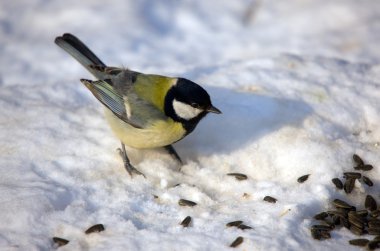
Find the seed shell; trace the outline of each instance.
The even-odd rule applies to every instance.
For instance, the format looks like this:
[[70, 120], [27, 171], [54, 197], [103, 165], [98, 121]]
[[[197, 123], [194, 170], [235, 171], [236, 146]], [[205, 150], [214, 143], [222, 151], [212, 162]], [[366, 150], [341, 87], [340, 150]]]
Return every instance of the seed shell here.
[[369, 243], [369, 240], [367, 239], [353, 239], [348, 242], [351, 244], [351, 245], [364, 247], [365, 246]]
[[238, 227], [239, 229], [244, 230], [248, 229], [252, 229], [253, 228], [249, 226], [244, 224], [240, 224]]
[[89, 228], [85, 231], [85, 234], [89, 234], [91, 233], [104, 231], [105, 229], [103, 224], [98, 224], [94, 225]]
[[370, 241], [367, 245], [368, 250], [372, 250], [376, 249], [380, 247], [380, 241], [374, 240], [372, 241]]
[[380, 227], [369, 227], [368, 230], [368, 234], [373, 235], [380, 235]]
[[227, 227], [237, 227], [243, 223], [243, 221], [239, 220], [237, 221], [233, 221], [226, 224]]
[[270, 203], [276, 203], [277, 201], [277, 199], [273, 197], [269, 196], [265, 196], [263, 200]]
[[244, 240], [243, 237], [240, 236], [236, 238], [230, 245], [230, 247], [233, 247], [234, 248], [240, 245], [243, 241]]
[[370, 211], [373, 211], [377, 209], [377, 204], [375, 200], [371, 195], [367, 195], [365, 201], [365, 208]]
[[64, 239], [59, 237], [53, 237], [52, 239], [53, 241], [58, 247], [63, 246], [69, 243], [69, 240]]
[[355, 183], [355, 179], [353, 178], [347, 178], [345, 183], [344, 184], [344, 190], [347, 194], [351, 193], [354, 187]]
[[236, 179], [241, 181], [242, 180], [246, 180], [248, 178], [247, 175], [240, 173], [227, 173], [227, 175], [232, 176], [234, 176]]
[[315, 215], [314, 218], [314, 219], [319, 220], [324, 220], [328, 215], [328, 213], [326, 212], [322, 212], [320, 213]]
[[359, 228], [354, 225], [351, 225], [349, 229], [353, 234], [354, 232], [354, 234], [359, 236], [363, 234], [363, 229]]
[[198, 204], [194, 202], [189, 200], [184, 199], [180, 199], [178, 202], [179, 205], [182, 206], [186, 206], [193, 207], [197, 205]]
[[362, 175], [360, 174], [362, 173], [354, 172], [344, 172], [344, 177], [347, 178], [360, 179]]
[[351, 209], [352, 207], [352, 206], [348, 204], [348, 203], [344, 201], [339, 199], [335, 199], [333, 202], [333, 204], [336, 208], [340, 208]]
[[366, 171], [369, 171], [373, 169], [373, 166], [368, 164], [362, 166], [361, 165], [360, 170]]
[[189, 216], [188, 216], [179, 224], [182, 225], [184, 227], [188, 227], [190, 224], [192, 220], [193, 219]]
[[362, 177], [362, 181], [367, 185], [371, 187], [373, 186], [373, 182], [366, 176], [363, 175]]
[[356, 154], [353, 154], [353, 159], [355, 163], [359, 166], [365, 165], [364, 164], [364, 162], [361, 158], [361, 157]]
[[297, 182], [301, 183], [305, 182], [308, 178], [310, 174], [305, 174], [307, 175], [304, 175], [298, 178], [297, 181]]
[[335, 185], [337, 189], [343, 189], [343, 185], [342, 181], [338, 178], [333, 178], [332, 181], [334, 185]]

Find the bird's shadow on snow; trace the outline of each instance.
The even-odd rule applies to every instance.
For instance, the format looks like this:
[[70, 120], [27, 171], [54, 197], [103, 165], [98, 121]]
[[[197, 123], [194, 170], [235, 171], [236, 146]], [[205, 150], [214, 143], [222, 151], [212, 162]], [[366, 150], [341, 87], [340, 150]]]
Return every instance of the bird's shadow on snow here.
[[213, 104], [222, 111], [222, 115], [209, 114], [198, 126], [194, 132], [181, 141], [176, 144], [177, 150], [188, 158], [192, 158], [197, 157], [214, 154], [229, 153], [239, 149], [247, 144], [252, 142], [283, 127], [289, 126], [296, 127], [301, 126], [303, 121], [313, 110], [308, 104], [301, 100], [293, 100], [268, 96], [256, 93], [234, 91], [230, 89], [213, 87], [207, 89], [213, 101]]

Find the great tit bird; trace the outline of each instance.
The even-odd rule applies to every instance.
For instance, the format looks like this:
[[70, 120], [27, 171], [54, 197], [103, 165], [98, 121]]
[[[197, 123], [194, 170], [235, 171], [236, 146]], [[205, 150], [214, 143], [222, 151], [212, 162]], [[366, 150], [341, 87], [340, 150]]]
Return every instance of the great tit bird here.
[[81, 79], [81, 81], [105, 107], [105, 116], [113, 132], [121, 141], [121, 148], [119, 152], [123, 159], [124, 165], [129, 174], [143, 174], [134, 167], [130, 162], [125, 149], [125, 145], [138, 149], [163, 147], [175, 158], [182, 163], [180, 158], [171, 144], [180, 140], [193, 131], [200, 120], [209, 112], [218, 114], [222, 112], [212, 105], [209, 94], [199, 85], [185, 78], [169, 77], [151, 74], [145, 74], [127, 69], [106, 66], [85, 44], [76, 37], [70, 34], [64, 34], [55, 39], [55, 43], [73, 57], [98, 79], [96, 81]]

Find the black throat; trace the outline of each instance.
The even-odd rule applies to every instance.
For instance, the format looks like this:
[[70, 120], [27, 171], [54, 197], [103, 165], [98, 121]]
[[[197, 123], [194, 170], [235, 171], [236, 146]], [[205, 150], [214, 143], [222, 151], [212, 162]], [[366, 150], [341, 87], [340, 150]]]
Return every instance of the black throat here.
[[186, 135], [192, 132], [195, 128], [199, 122], [207, 113], [206, 111], [202, 112], [197, 116], [189, 120], [186, 120], [182, 118], [178, 117], [174, 110], [173, 106], [173, 102], [176, 96], [176, 90], [174, 86], [168, 91], [168, 92], [165, 98], [164, 109], [166, 117], [167, 116], [171, 118], [175, 121], [181, 123], [186, 131]]

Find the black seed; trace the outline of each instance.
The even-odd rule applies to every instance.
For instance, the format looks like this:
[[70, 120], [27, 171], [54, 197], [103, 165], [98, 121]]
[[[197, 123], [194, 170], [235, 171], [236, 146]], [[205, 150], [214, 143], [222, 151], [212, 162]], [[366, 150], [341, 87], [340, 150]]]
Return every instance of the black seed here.
[[336, 226], [340, 225], [341, 221], [340, 222], [340, 217], [335, 215], [332, 217], [333, 224]]
[[326, 212], [331, 216], [338, 216], [344, 218], [348, 217], [347, 216], [347, 212], [339, 211], [330, 210]]
[[333, 178], [332, 181], [338, 190], [339, 189], [343, 189], [343, 184], [339, 178]]
[[370, 211], [373, 211], [377, 209], [377, 204], [375, 200], [371, 195], [367, 195], [365, 201], [365, 208]]
[[375, 218], [379, 217], [380, 213], [380, 211], [379, 210], [375, 210], [371, 212], [370, 215], [371, 217]]
[[310, 174], [306, 174], [308, 175], [304, 175], [298, 178], [297, 180], [300, 184], [301, 183], [305, 182], [308, 178]]
[[367, 245], [368, 250], [372, 250], [376, 249], [380, 247], [380, 241], [376, 240], [372, 241], [370, 241]]
[[376, 219], [372, 219], [368, 221], [368, 227], [373, 228], [380, 228], [380, 220]]
[[345, 228], [350, 229], [351, 225], [349, 222], [347, 218], [342, 218], [341, 216], [340, 220], [342, 224]]
[[380, 235], [380, 227], [370, 227], [367, 229], [368, 233], [368, 234], [373, 235]]
[[325, 212], [321, 212], [321, 213], [315, 215], [314, 218], [314, 219], [319, 220], [323, 220], [329, 215]]
[[353, 154], [353, 159], [356, 164], [360, 166], [364, 165], [364, 162], [361, 158], [361, 157], [356, 154]]
[[351, 193], [354, 187], [355, 183], [355, 179], [353, 178], [347, 178], [345, 183], [344, 186], [344, 190], [347, 194]]
[[230, 247], [233, 247], [234, 248], [240, 245], [243, 241], [244, 240], [243, 237], [240, 236], [236, 238], [230, 245]]
[[366, 176], [362, 176], [362, 179], [365, 184], [371, 187], [373, 186], [373, 182], [367, 177]]
[[321, 231], [321, 234], [322, 238], [326, 239], [330, 239], [331, 237], [330, 233], [326, 231]]
[[352, 206], [348, 204], [348, 203], [344, 201], [339, 199], [335, 199], [333, 202], [333, 204], [336, 208], [340, 208], [351, 209], [352, 207]]
[[320, 231], [315, 229], [311, 229], [311, 234], [313, 238], [317, 240], [321, 240], [322, 238], [321, 232]]
[[226, 224], [227, 227], [234, 227], [232, 226], [237, 227], [243, 223], [243, 221], [239, 220], [237, 221], [233, 221]]
[[356, 226], [356, 227], [361, 229], [363, 230], [365, 225], [364, 221], [358, 217], [356, 216], [357, 217], [351, 216], [349, 216], [348, 221], [350, 222], [351, 226]]
[[356, 211], [356, 214], [362, 217], [364, 217], [368, 216], [368, 211], [364, 209], [365, 210], [362, 210]]
[[312, 225], [311, 229], [314, 230], [312, 229], [317, 230], [328, 231], [332, 230], [331, 226], [325, 225]]
[[349, 241], [350, 244], [355, 246], [359, 246], [363, 247], [366, 246], [369, 241], [368, 239], [353, 239]]
[[244, 224], [242, 224], [238, 226], [239, 229], [244, 230], [248, 229], [252, 229], [253, 228]]
[[233, 176], [238, 180], [246, 180], [248, 178], [247, 175], [240, 173], [229, 173], [226, 175]]
[[187, 206], [192, 207], [194, 206], [198, 204], [194, 202], [189, 200], [184, 199], [180, 199], [178, 202], [179, 205], [182, 206]]
[[353, 234], [354, 232], [354, 234], [359, 236], [363, 234], [363, 229], [359, 228], [354, 225], [351, 225], [349, 229]]
[[269, 196], [265, 196], [263, 200], [270, 203], [276, 203], [277, 201], [278, 200], [273, 197]]
[[189, 216], [188, 216], [179, 224], [182, 225], [184, 227], [188, 227], [190, 224], [192, 220], [193, 219]]
[[89, 228], [85, 231], [85, 234], [89, 234], [91, 233], [104, 231], [105, 229], [103, 224], [98, 224], [94, 225]]
[[53, 241], [58, 247], [63, 246], [69, 243], [69, 240], [64, 239], [59, 237], [53, 237], [53, 239], [52, 237]]
[[344, 172], [344, 177], [347, 178], [360, 179], [362, 175], [360, 174], [362, 173], [354, 172]]
[[364, 171], [369, 171], [373, 169], [373, 166], [368, 164], [364, 165], [359, 168]]

